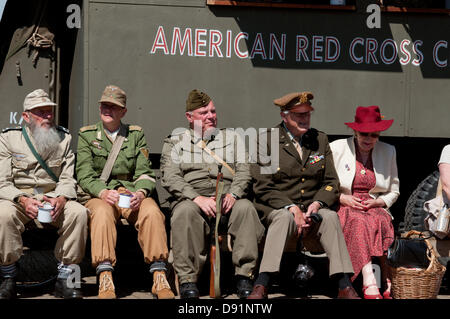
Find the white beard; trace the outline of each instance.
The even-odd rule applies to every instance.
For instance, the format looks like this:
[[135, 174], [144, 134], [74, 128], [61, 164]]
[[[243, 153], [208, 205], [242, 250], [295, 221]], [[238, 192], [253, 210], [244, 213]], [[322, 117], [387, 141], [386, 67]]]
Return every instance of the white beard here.
[[43, 158], [47, 158], [52, 152], [56, 151], [61, 141], [61, 138], [55, 127], [53, 126], [49, 129], [36, 126], [36, 125], [33, 121], [28, 125], [31, 131], [32, 136], [36, 143], [35, 147], [37, 151], [41, 156]]

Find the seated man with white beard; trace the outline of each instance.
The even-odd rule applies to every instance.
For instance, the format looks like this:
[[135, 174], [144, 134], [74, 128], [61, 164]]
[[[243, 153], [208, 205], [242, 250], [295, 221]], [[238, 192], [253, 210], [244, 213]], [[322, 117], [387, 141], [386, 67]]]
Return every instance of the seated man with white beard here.
[[76, 201], [76, 182], [73, 176], [75, 156], [70, 147], [71, 136], [67, 130], [54, 124], [54, 108], [58, 105], [53, 103], [45, 91], [37, 89], [26, 96], [22, 115], [26, 126], [4, 129], [0, 136], [0, 274], [3, 280], [0, 286], [0, 299], [16, 299], [16, 288], [15, 277], [17, 273], [16, 264], [23, 252], [23, 244], [21, 236], [25, 224], [38, 217], [38, 208], [49, 202], [53, 208], [50, 213], [52, 225], [58, 228], [59, 237], [54, 251], [56, 259], [60, 262], [55, 288], [55, 296], [69, 299], [82, 297], [80, 290], [71, 281], [71, 275], [75, 268], [71, 265], [80, 263], [84, 257], [87, 234], [87, 209]]

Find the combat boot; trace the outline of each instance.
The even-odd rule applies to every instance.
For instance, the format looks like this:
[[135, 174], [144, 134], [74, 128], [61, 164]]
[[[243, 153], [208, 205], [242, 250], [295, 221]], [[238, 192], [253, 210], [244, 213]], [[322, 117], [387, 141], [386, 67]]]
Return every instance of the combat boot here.
[[166, 277], [165, 271], [154, 271], [153, 274], [153, 279], [152, 294], [156, 295], [158, 299], [173, 299], [175, 298], [174, 294], [171, 289]]
[[5, 299], [9, 300], [14, 299], [17, 297], [16, 288], [15, 278], [7, 277], [9, 278], [5, 278], [0, 286], [0, 299]]
[[115, 291], [115, 287], [113, 282], [112, 273], [111, 271], [102, 271], [99, 276], [99, 289], [98, 298], [101, 299], [115, 299], [116, 297]]
[[67, 299], [79, 299], [83, 298], [83, 296], [80, 289], [75, 288], [73, 287], [69, 287], [67, 284], [67, 279], [59, 278], [57, 278], [55, 285], [54, 296], [57, 297]]

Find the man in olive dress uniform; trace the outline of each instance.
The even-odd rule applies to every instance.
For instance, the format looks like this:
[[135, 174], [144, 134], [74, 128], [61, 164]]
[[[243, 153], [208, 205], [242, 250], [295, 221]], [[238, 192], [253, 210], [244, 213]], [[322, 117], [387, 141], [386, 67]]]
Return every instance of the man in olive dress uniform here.
[[[262, 163], [259, 155], [258, 164], [252, 164], [251, 172], [254, 179], [255, 207], [262, 216], [262, 220], [267, 229], [266, 239], [259, 274], [249, 299], [260, 299], [267, 298], [267, 293], [273, 274], [279, 271], [281, 258], [287, 241], [293, 236], [302, 236], [305, 246], [318, 247], [326, 252], [329, 260], [329, 275], [336, 279], [339, 285], [338, 298], [359, 298], [353, 288], [348, 276], [353, 270], [337, 214], [330, 208], [337, 203], [339, 196], [339, 180], [334, 167], [332, 155], [326, 134], [310, 127], [311, 112], [314, 110], [311, 104], [314, 95], [310, 92], [294, 92], [286, 95], [274, 101], [275, 105], [281, 108], [282, 123], [268, 132], [267, 141], [271, 141], [271, 134], [279, 133], [279, 142], [273, 149], [271, 143], [267, 143], [267, 149], [272, 158], [279, 158], [276, 171], [271, 173], [264, 172], [263, 167], [272, 165], [275, 163]], [[314, 223], [311, 218], [311, 214], [319, 214], [322, 218], [321, 223]], [[272, 156], [277, 151], [279, 156]]]

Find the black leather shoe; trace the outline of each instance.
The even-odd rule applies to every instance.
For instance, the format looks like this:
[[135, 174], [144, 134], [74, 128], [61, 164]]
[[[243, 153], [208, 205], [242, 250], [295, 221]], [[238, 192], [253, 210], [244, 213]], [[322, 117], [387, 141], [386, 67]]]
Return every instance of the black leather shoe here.
[[15, 278], [5, 278], [0, 286], [0, 299], [4, 299], [8, 300], [15, 299], [17, 296], [16, 289], [16, 285]]
[[183, 299], [198, 299], [199, 297], [199, 291], [195, 283], [194, 282], [191, 282], [187, 283], [181, 284], [180, 289], [180, 298]]
[[79, 299], [83, 298], [82, 294], [80, 289], [75, 288], [71, 288], [67, 286], [67, 280], [65, 279], [57, 279], [56, 281], [54, 293], [55, 297], [57, 297], [67, 299]]
[[237, 294], [240, 299], [246, 299], [251, 293], [253, 289], [253, 285], [249, 278], [245, 277], [239, 277], [237, 281]]

